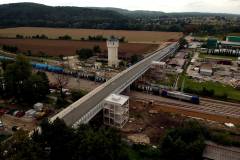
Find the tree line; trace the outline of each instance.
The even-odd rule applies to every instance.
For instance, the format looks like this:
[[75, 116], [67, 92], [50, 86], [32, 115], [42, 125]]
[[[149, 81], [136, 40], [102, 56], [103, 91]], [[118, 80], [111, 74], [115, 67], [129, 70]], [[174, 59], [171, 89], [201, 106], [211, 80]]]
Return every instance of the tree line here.
[[94, 125], [81, 125], [76, 129], [71, 128], [66, 126], [62, 120], [57, 119], [52, 124], [45, 120], [41, 124], [41, 133], [35, 132], [31, 138], [26, 134], [20, 131], [15, 134], [13, 138], [0, 146], [0, 158], [6, 160], [57, 160], [61, 159], [82, 160], [97, 160], [101, 159], [108, 160], [131, 160], [133, 155], [140, 160], [146, 159], [153, 160], [196, 160], [201, 159], [203, 150], [205, 146], [204, 141], [204, 129], [197, 122], [188, 122], [182, 126], [176, 129], [173, 129], [167, 132], [159, 146], [155, 149], [150, 146], [138, 145], [136, 144], [132, 145], [123, 140], [123, 137], [118, 130], [104, 126], [98, 127]]
[[[240, 32], [239, 16], [235, 15], [221, 14], [223, 15], [216, 14], [182, 13], [169, 14], [160, 12], [151, 12], [137, 11], [133, 12], [127, 11], [122, 11], [118, 9], [85, 8], [71, 7], [53, 7], [30, 3], [16, 3], [18, 4], [0, 5], [1, 14], [0, 12], [0, 27], [17, 27], [21, 26], [61, 28], [76, 28], [99, 29], [136, 30], [159, 31], [181, 32], [199, 34], [220, 34], [236, 32]], [[206, 24], [204, 19], [208, 17], [215, 18], [216, 21], [221, 23]], [[200, 23], [192, 23], [196, 18]]]
[[[2, 77], [0, 83], [0, 94], [1, 98], [8, 99], [14, 98], [13, 99], [20, 103], [24, 103], [33, 104], [44, 99], [49, 92], [49, 81], [47, 75], [43, 72], [38, 71], [36, 73], [32, 71], [32, 67], [27, 58], [21, 55], [17, 55], [16, 61], [2, 60], [2, 66], [3, 72], [1, 76]], [[31, 96], [31, 98], [28, 97]]]
[[[83, 37], [80, 37], [79, 40], [84, 41], [105, 41], [109, 38], [102, 36], [104, 35], [99, 35], [93, 36], [89, 35], [87, 38]], [[15, 38], [20, 39], [50, 39], [49, 37], [44, 34], [39, 35], [39, 34], [31, 36], [26, 36], [19, 34], [17, 34]], [[72, 40], [73, 38], [69, 35], [65, 34], [67, 35], [60, 36], [56, 39], [61, 40]], [[117, 38], [119, 39], [119, 42], [126, 42], [126, 38], [124, 36], [122, 37]], [[53, 39], [52, 37], [51, 39]]]
[[236, 142], [229, 137], [232, 133], [219, 130], [213, 130], [206, 127], [202, 124], [196, 121], [191, 120], [187, 120], [178, 127], [170, 129], [163, 136], [157, 146], [153, 148], [152, 146], [148, 145], [133, 144], [125, 140], [125, 139], [119, 130], [103, 126], [99, 126], [92, 123], [85, 125], [81, 125], [75, 129], [67, 126], [62, 120], [56, 119], [55, 121], [50, 123], [47, 119], [40, 124], [41, 132], [34, 132], [30, 138], [28, 133], [21, 130], [15, 133], [12, 138], [0, 144], [0, 159], [5, 160], [57, 160], [61, 159], [82, 160], [97, 160], [101, 159], [108, 160], [168, 160], [201, 160], [205, 145], [205, 140], [211, 140], [219, 144], [230, 146], [240, 146], [240, 141]]
[[154, 147], [146, 145], [134, 144], [127, 142], [119, 130], [104, 126], [98, 127], [92, 124], [85, 125], [81, 125], [75, 129], [68, 127], [61, 119], [56, 119], [55, 121], [50, 123], [49, 121], [45, 120], [40, 124], [41, 132], [34, 132], [30, 139], [28, 134], [21, 130], [14, 134], [12, 138], [5, 142], [0, 144], [0, 158], [4, 160], [57, 160], [61, 159], [82, 160], [97, 160], [101, 159], [108, 160], [134, 160], [132, 159], [147, 160], [201, 160], [205, 145], [205, 140], [212, 140], [220, 144], [229, 146], [233, 145], [238, 146], [239, 142], [235, 143], [230, 139], [227, 132], [211, 130], [196, 121], [190, 120], [183, 123], [178, 127], [168, 130], [161, 139], [157, 147]]

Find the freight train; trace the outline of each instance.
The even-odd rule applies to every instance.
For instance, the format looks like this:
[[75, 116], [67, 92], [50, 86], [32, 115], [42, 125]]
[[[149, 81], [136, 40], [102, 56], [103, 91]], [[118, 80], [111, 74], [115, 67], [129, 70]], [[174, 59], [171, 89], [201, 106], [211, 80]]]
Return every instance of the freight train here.
[[162, 89], [159, 87], [154, 85], [148, 84], [136, 84], [136, 83], [131, 86], [132, 88], [133, 89], [139, 91], [146, 91], [155, 95], [161, 96], [169, 98], [176, 99], [188, 102], [195, 104], [199, 104], [200, 102], [200, 100], [198, 96], [191, 95], [184, 93], [175, 91], [171, 91], [166, 89]]
[[[42, 70], [56, 73], [63, 73], [64, 71], [65, 70], [61, 67], [51, 65], [40, 63], [32, 62], [30, 63], [34, 69]], [[0, 61], [6, 60], [11, 61], [15, 61], [15, 59], [10, 57], [2, 56], [0, 56]]]
[[[97, 76], [93, 73], [89, 73], [76, 71], [70, 71], [64, 70], [64, 68], [59, 66], [55, 66], [47, 64], [40, 63], [34, 62], [30, 62], [30, 63], [34, 69], [46, 71], [55, 73], [59, 74], [63, 74], [71, 76], [78, 78], [81, 78], [102, 83], [108, 81], [105, 78]], [[9, 61], [15, 61], [15, 59], [10, 57], [2, 56], [0, 56], [0, 61], [8, 60]]]
[[39, 63], [31, 62], [32, 67], [35, 69], [47, 71], [57, 73], [63, 73], [64, 71], [64, 69], [63, 68], [58, 66], [54, 66], [46, 64]]

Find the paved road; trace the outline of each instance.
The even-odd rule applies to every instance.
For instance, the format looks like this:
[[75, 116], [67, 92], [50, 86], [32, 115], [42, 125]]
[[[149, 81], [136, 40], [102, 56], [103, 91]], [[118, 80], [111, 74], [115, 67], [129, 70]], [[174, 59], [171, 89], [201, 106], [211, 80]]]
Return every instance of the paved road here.
[[53, 121], [57, 118], [63, 119], [68, 126], [73, 126], [80, 118], [86, 114], [93, 108], [103, 101], [106, 97], [112, 93], [131, 78], [144, 73], [139, 73], [139, 72], [150, 67], [152, 61], [165, 58], [171, 51], [172, 50], [177, 47], [177, 43], [174, 43], [161, 50], [157, 51], [153, 54], [147, 58], [136, 64], [126, 70], [123, 71], [111, 79], [94, 90], [62, 111], [50, 119]]

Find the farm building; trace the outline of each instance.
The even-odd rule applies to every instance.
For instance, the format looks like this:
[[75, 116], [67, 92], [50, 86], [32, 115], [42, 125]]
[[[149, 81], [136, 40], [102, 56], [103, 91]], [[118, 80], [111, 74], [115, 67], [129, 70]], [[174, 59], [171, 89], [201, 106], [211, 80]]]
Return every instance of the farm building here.
[[114, 94], [109, 95], [104, 101], [103, 114], [104, 120], [104, 124], [110, 126], [118, 128], [122, 128], [127, 122], [129, 118], [129, 97], [127, 96], [120, 95]]

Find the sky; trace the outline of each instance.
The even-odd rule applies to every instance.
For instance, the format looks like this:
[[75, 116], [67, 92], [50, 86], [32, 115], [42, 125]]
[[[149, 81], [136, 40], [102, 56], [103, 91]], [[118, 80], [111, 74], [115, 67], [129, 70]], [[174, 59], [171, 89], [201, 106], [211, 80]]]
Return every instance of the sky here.
[[0, 0], [0, 4], [12, 3], [21, 2], [32, 2], [39, 3], [52, 6], [68, 6], [91, 7], [111, 7], [127, 9], [132, 10], [150, 10], [154, 11], [173, 12], [203, 12], [226, 13], [231, 13], [240, 14], [240, 0], [22, 0]]

